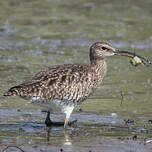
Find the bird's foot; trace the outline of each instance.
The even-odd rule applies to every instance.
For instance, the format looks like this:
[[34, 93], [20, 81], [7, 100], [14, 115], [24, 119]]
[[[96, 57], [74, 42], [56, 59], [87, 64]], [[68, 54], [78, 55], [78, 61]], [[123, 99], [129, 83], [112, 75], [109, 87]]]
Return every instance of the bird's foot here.
[[[54, 127], [52, 126], [57, 127], [59, 127], [64, 126], [64, 122], [56, 122], [58, 121], [54, 122], [50, 120], [49, 121], [45, 121], [46, 127]], [[72, 126], [76, 124], [77, 120], [73, 120], [73, 121], [68, 122], [68, 126]]]
[[77, 119], [74, 120], [68, 123], [68, 126], [72, 126], [76, 124], [77, 123]]
[[[50, 120], [50, 121], [46, 123], [45, 122], [46, 126], [50, 127], [53, 126], [57, 127], [64, 126], [64, 122], [54, 122]], [[72, 126], [72, 125], [76, 124], [77, 120], [73, 120], [73, 121], [68, 122], [68, 126]]]

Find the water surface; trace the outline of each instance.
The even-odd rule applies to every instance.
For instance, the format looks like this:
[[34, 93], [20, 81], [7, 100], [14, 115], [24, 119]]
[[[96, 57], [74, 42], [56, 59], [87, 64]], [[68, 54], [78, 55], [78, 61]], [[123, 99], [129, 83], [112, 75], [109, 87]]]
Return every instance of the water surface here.
[[[114, 46], [122, 50], [127, 50], [135, 52], [152, 60], [152, 33], [151, 26], [152, 22], [151, 17], [152, 10], [151, 6], [152, 4], [151, 0], [144, 1], [140, 0], [138, 2], [134, 0], [122, 1], [119, 0], [115, 1], [94, 0], [96, 1], [84, 0], [71, 1], [65, 0], [60, 1], [50, 0], [29, 0], [31, 1], [23, 0], [6, 0], [0, 2], [0, 80], [1, 84], [0, 91], [1, 95], [10, 87], [18, 84], [29, 78], [44, 68], [56, 64], [78, 63], [87, 64], [89, 63], [88, 57], [89, 47], [94, 41], [107, 40]], [[41, 111], [42, 107], [32, 105], [22, 99], [0, 99], [0, 145], [1, 149], [9, 145], [16, 145], [20, 146], [24, 145], [22, 148], [27, 151], [59, 151], [60, 147], [67, 151], [98, 151], [102, 150], [107, 152], [116, 151], [124, 152], [131, 151], [150, 151], [151, 146], [140, 144], [145, 138], [151, 138], [151, 130], [152, 124], [148, 122], [151, 118], [152, 96], [152, 67], [145, 68], [144, 66], [133, 67], [127, 58], [114, 56], [107, 58], [108, 69], [108, 73], [102, 84], [90, 98], [81, 105], [82, 113], [77, 110], [71, 115], [71, 120], [78, 119], [78, 126], [69, 128], [68, 133], [64, 134], [62, 127], [56, 128], [51, 128], [50, 139], [49, 143], [47, 140], [44, 122], [45, 116]], [[64, 115], [53, 114], [52, 119], [58, 121], [63, 121]], [[134, 124], [129, 125], [125, 123], [124, 119], [134, 120]], [[131, 141], [134, 134], [138, 137], [137, 141]]]

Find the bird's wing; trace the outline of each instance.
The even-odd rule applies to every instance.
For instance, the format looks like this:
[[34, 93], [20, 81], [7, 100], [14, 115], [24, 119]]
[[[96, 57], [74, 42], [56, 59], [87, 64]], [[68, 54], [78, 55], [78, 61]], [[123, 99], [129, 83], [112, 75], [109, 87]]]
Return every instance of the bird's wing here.
[[[74, 98], [76, 99], [80, 97], [82, 91], [79, 90], [84, 88], [82, 88], [82, 83], [87, 77], [87, 66], [83, 65], [64, 65], [62, 66], [57, 66], [51, 67], [46, 70], [42, 71], [37, 74], [32, 78], [30, 80], [26, 81], [20, 85], [10, 88], [10, 90], [5, 94], [10, 96], [15, 95], [27, 98], [34, 97], [40, 97], [40, 98], [45, 100], [56, 99], [61, 99], [65, 98], [70, 99]], [[80, 92], [80, 94], [75, 93], [77, 92]]]

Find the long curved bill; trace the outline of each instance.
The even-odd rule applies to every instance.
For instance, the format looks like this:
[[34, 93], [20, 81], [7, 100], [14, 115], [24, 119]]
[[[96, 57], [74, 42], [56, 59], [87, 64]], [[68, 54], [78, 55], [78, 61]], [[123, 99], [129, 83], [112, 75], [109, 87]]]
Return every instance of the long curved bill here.
[[148, 66], [152, 64], [152, 62], [145, 58], [135, 53], [126, 51], [116, 50], [115, 49], [115, 53], [114, 51], [115, 55], [126, 56], [130, 58], [131, 58], [131, 63], [135, 66], [139, 65], [140, 64], [144, 64], [142, 65]]

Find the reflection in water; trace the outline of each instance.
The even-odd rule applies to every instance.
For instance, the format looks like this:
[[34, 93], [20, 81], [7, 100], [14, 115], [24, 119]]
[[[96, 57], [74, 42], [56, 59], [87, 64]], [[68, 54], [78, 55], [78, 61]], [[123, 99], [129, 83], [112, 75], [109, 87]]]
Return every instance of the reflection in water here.
[[[66, 129], [60, 128], [64, 130], [63, 132], [64, 132], [63, 136], [64, 134], [64, 138], [62, 142], [63, 144], [62, 143], [61, 147], [66, 147], [66, 149], [72, 150], [72, 146], [71, 148], [72, 144], [72, 140], [69, 135], [69, 133], [72, 129], [71, 127], [69, 130], [69, 128], [65, 130]], [[52, 132], [50, 131], [52, 131], [52, 127], [46, 127], [46, 139], [48, 143], [52, 142], [50, 140], [50, 136]]]
[[51, 127], [46, 127], [46, 139], [48, 143], [50, 140], [50, 133]]
[[[73, 129], [70, 129], [66, 130], [62, 128], [60, 128], [64, 130], [64, 139], [63, 145], [67, 145], [68, 146], [72, 145], [72, 142], [70, 136], [69, 138], [69, 133], [67, 133]], [[46, 137], [48, 143], [50, 140], [50, 136], [52, 127], [46, 127]]]
[[[138, 135], [140, 138], [136, 138], [137, 142], [144, 139], [145, 138], [141, 138], [141, 135], [146, 136], [143, 134], [151, 133], [150, 128], [145, 132], [146, 128], [139, 128], [134, 126], [130, 128], [130, 127], [125, 124], [125, 121], [121, 126], [116, 125], [116, 126], [111, 123], [112, 124], [88, 124], [90, 125], [83, 124], [79, 125], [79, 128], [74, 128], [70, 127], [66, 130], [63, 129], [63, 127], [55, 127], [45, 128], [45, 124], [20, 123], [0, 124], [0, 146], [3, 145], [3, 149], [11, 144], [12, 145], [16, 145], [21, 148], [25, 149], [27, 151], [29, 145], [34, 148], [32, 150], [35, 148], [33, 147], [47, 150], [47, 146], [48, 148], [49, 146], [51, 150], [55, 146], [62, 148], [66, 151], [70, 151], [70, 152], [74, 151], [76, 147], [78, 148], [82, 147], [89, 142], [89, 147], [87, 148], [93, 147], [97, 144], [97, 148], [101, 144], [100, 140], [104, 143], [104, 137], [108, 137], [108, 140], [105, 144], [111, 145], [110, 146], [114, 144], [115, 145], [112, 141], [108, 141], [112, 140], [114, 136], [117, 140], [117, 144], [118, 143], [122, 140], [129, 139], [128, 136], [133, 137]], [[22, 146], [24, 142], [24, 147], [22, 147]], [[94, 142], [94, 141], [98, 143], [92, 143]], [[88, 149], [84, 151], [89, 151]], [[34, 149], [37, 150], [36, 152], [38, 151], [38, 149]]]
[[68, 131], [69, 130], [64, 130], [64, 134], [65, 140], [64, 145], [71, 146], [72, 144], [72, 142], [69, 136]]

